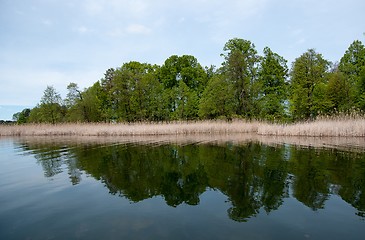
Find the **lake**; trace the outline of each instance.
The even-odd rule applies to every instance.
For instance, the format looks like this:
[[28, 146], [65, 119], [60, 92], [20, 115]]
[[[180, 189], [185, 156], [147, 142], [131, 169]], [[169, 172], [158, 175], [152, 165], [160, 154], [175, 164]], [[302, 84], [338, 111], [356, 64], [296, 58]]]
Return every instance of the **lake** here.
[[52, 137], [24, 138], [0, 138], [0, 239], [363, 239], [365, 234], [365, 152], [362, 146], [339, 147], [319, 142], [320, 147], [313, 146], [314, 139], [301, 146], [288, 142], [242, 139], [238, 137], [224, 138], [190, 136], [186, 138], [178, 137], [159, 138], [153, 137], [119, 138], [56, 138]]

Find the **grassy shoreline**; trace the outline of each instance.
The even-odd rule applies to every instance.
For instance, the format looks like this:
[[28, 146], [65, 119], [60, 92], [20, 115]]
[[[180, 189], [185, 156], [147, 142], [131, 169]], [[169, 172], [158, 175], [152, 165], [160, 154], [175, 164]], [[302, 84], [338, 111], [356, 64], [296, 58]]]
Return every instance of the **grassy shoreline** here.
[[184, 135], [207, 134], [226, 134], [247, 133], [265, 136], [295, 136], [318, 137], [365, 137], [365, 118], [349, 118], [342, 117], [340, 118], [325, 118], [309, 122], [290, 124], [273, 124], [256, 121], [235, 120], [231, 122], [219, 121], [176, 122], [168, 123], [133, 123], [129, 124], [125, 123], [114, 124], [104, 123], [70, 123], [51, 125], [53, 124], [35, 124], [13, 125], [0, 125], [0, 136], [144, 136], [167, 135]]

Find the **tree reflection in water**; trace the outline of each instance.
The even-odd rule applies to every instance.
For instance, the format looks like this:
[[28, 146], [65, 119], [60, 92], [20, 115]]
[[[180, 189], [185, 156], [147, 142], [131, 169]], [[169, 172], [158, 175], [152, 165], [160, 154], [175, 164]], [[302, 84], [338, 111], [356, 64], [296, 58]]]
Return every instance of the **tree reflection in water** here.
[[118, 195], [126, 198], [133, 202], [137, 202], [156, 196], [162, 196], [169, 206], [175, 207], [181, 204], [197, 205], [200, 201], [200, 195], [208, 189], [219, 190], [228, 197], [231, 206], [227, 211], [230, 218], [236, 221], [245, 221], [262, 211], [269, 213], [279, 208], [290, 195], [314, 211], [325, 208], [326, 201], [332, 193], [339, 196], [358, 210], [358, 215], [365, 219], [365, 154], [357, 152], [347, 152], [334, 149], [302, 148], [291, 145], [284, 145], [272, 146], [251, 142], [243, 144], [233, 144], [229, 142], [217, 144], [209, 143], [201, 144], [195, 143], [185, 144], [135, 144], [131, 143], [97, 144], [78, 144], [54, 142], [50, 143], [27, 141], [19, 141], [20, 146], [26, 151], [34, 156], [42, 167], [46, 178], [52, 177], [66, 170], [72, 184], [79, 184], [83, 172], [104, 183], [111, 194]]

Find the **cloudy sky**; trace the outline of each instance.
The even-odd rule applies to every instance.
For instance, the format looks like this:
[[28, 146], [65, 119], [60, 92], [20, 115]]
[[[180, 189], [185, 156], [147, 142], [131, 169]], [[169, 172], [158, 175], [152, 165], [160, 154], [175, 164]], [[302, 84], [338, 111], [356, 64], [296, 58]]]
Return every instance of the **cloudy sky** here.
[[105, 70], [111, 67], [117, 67], [132, 60], [157, 64], [162, 64], [170, 55], [193, 54], [203, 66], [220, 65], [222, 61], [221, 55], [224, 44], [230, 39], [236, 37], [252, 41], [261, 55], [264, 46], [269, 46], [272, 50], [285, 57], [289, 62], [289, 67], [293, 60], [310, 48], [314, 48], [330, 61], [338, 61], [352, 42], [357, 39], [365, 43], [365, 1], [360, 0], [199, 0], [17, 0], [0, 0], [0, 119], [11, 119], [13, 113], [21, 110], [25, 107], [34, 107], [39, 101], [47, 85], [52, 85], [65, 98], [67, 84], [74, 81], [82, 88], [88, 87], [103, 77]]

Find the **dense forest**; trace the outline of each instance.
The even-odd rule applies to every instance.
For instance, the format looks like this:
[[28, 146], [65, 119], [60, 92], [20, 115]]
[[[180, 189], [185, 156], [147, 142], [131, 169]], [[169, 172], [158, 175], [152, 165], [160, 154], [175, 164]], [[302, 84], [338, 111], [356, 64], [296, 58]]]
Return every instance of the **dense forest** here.
[[53, 86], [47, 86], [39, 104], [32, 109], [25, 109], [21, 112], [14, 114], [13, 119], [19, 123], [96, 122], [172, 121], [177, 120], [224, 119], [240, 118], [262, 120], [273, 122], [285, 122], [315, 119], [318, 115], [331, 115], [340, 113], [361, 112], [365, 110], [365, 46], [358, 39], [351, 44], [339, 62], [331, 63], [312, 48], [294, 60], [290, 70], [285, 59], [267, 47], [263, 50], [263, 54], [259, 55], [252, 41], [235, 38], [228, 41], [224, 46], [222, 56], [224, 60], [220, 67], [203, 67], [193, 55], [170, 56], [162, 66], [132, 61], [124, 64], [120, 67], [106, 70], [104, 77], [88, 88], [81, 91], [76, 83], [70, 83], [67, 88], [68, 94], [64, 100]]

